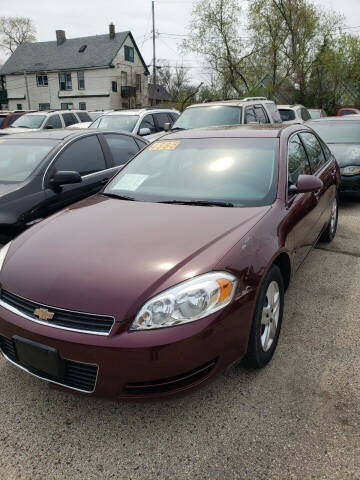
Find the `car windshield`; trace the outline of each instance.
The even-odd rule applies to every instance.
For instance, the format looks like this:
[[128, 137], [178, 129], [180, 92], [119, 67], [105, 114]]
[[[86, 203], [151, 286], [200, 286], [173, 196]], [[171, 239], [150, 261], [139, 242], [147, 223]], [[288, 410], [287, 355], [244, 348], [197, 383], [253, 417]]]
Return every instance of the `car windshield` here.
[[45, 115], [27, 115], [25, 114], [18, 118], [11, 126], [13, 127], [32, 128], [37, 129], [35, 128], [40, 128], [42, 124], [46, 117]]
[[316, 119], [321, 118], [321, 111], [319, 110], [308, 110], [310, 115], [312, 119]]
[[132, 132], [139, 118], [139, 115], [103, 115], [93, 122], [90, 126], [90, 128], [94, 128], [116, 130], [124, 130], [130, 132]]
[[98, 111], [100, 112], [89, 112], [89, 115], [93, 121], [94, 121], [100, 117], [100, 116], [104, 115], [104, 112]]
[[203, 106], [201, 107], [191, 107], [184, 111], [173, 125], [172, 129], [190, 129], [210, 126], [242, 124], [242, 107], [232, 106]]
[[319, 134], [319, 135], [325, 142], [330, 144], [335, 143], [360, 143], [360, 121], [329, 121], [327, 122], [307, 122], [307, 126], [308, 125]]
[[204, 204], [224, 202], [224, 206], [257, 206], [270, 204], [275, 200], [277, 189], [279, 140], [271, 138], [206, 138], [204, 139], [191, 139], [171, 140], [155, 142], [136, 156], [109, 184], [103, 193], [114, 196], [121, 196], [140, 201], [179, 203], [200, 202]]
[[24, 181], [35, 169], [50, 151], [52, 149], [59, 143], [59, 141], [39, 139], [26, 139], [0, 138], [0, 184], [5, 183], [15, 183]]
[[293, 110], [287, 109], [279, 109], [280, 114], [282, 121], [290, 121], [295, 120], [295, 113]]

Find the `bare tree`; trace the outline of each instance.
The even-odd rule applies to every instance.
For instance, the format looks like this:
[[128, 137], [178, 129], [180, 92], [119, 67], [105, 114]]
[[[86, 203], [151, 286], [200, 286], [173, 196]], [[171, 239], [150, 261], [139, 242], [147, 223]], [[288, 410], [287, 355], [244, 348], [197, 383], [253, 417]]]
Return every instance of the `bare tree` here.
[[32, 42], [36, 41], [36, 30], [31, 19], [26, 17], [8, 17], [2, 16], [0, 19], [0, 48], [8, 52], [13, 53], [19, 45], [25, 42]]

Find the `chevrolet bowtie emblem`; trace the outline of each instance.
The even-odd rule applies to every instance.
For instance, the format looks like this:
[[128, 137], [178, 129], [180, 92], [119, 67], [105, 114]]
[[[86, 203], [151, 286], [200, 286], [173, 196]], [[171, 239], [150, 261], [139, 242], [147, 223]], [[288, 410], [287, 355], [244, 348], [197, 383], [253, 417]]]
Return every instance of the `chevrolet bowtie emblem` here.
[[34, 310], [34, 315], [38, 317], [40, 319], [46, 321], [52, 320], [54, 316], [54, 313], [44, 308], [38, 308]]

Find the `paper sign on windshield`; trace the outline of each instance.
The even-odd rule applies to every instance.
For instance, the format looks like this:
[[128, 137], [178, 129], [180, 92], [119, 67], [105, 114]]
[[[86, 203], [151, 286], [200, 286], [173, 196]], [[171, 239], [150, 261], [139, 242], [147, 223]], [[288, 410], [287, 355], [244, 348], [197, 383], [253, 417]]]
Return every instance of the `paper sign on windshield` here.
[[144, 182], [147, 177], [148, 179], [148, 175], [134, 174], [126, 174], [118, 180], [118, 182], [113, 185], [113, 188], [117, 190], [118, 189], [122, 189], [130, 191], [134, 191]]
[[149, 147], [149, 150], [153, 151], [170, 150], [174, 150], [180, 143], [180, 141], [165, 141], [161, 142], [157, 142], [153, 144]]

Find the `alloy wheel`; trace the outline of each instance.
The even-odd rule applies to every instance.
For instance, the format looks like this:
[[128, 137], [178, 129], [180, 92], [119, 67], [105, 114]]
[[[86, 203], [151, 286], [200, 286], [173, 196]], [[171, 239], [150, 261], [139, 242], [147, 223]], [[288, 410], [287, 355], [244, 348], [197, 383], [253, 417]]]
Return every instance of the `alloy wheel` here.
[[271, 347], [275, 339], [277, 332], [279, 320], [280, 306], [280, 291], [278, 283], [276, 281], [272, 281], [269, 285], [265, 296], [263, 308], [262, 312], [261, 325], [261, 345], [264, 352], [267, 352]]

